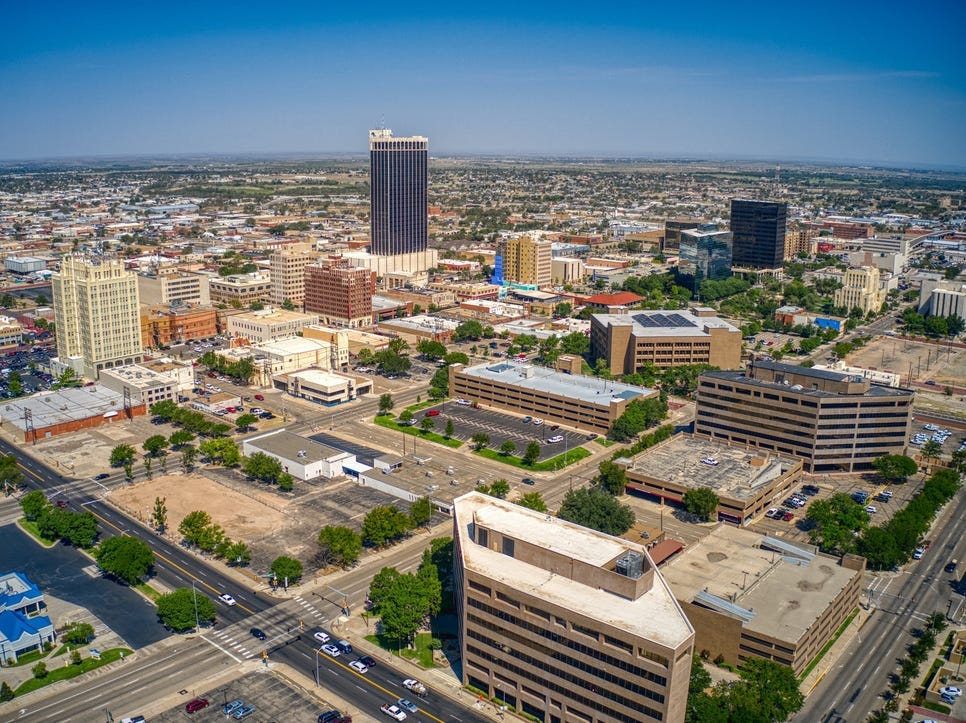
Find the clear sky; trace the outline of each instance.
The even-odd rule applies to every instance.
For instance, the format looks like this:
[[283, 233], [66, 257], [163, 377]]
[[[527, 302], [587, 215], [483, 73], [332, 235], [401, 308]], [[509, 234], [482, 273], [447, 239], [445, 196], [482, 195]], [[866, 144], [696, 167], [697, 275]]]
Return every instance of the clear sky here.
[[435, 154], [481, 153], [837, 160], [966, 168], [966, 1], [706, 2], [456, 2], [434, 3], [316, 2], [59, 2], [7, 2], [0, 54], [0, 159], [167, 153], [367, 152], [367, 129], [384, 123], [398, 135], [426, 135]]

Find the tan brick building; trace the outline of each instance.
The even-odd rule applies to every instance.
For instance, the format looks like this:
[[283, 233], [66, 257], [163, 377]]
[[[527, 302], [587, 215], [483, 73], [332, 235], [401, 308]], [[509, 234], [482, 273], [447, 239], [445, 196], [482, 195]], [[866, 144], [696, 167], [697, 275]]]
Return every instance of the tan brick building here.
[[701, 363], [710, 364], [723, 369], [735, 369], [741, 365], [741, 333], [739, 329], [716, 316], [714, 310], [702, 307], [695, 307], [688, 311], [638, 311], [616, 314], [596, 314], [591, 317], [591, 350], [594, 357], [606, 359], [610, 373], [617, 375], [633, 373], [641, 369], [647, 361], [661, 368]]
[[270, 256], [271, 300], [275, 304], [280, 306], [286, 301], [291, 302], [296, 309], [301, 309], [303, 305], [305, 292], [305, 268], [318, 260], [319, 255], [312, 244], [302, 243], [288, 246], [274, 251]]
[[500, 700], [506, 707], [543, 722], [636, 723], [647, 721], [684, 722], [695, 632], [643, 546], [472, 491], [454, 501], [456, 591], [463, 683], [484, 691], [488, 697]]
[[146, 348], [154, 348], [211, 337], [217, 335], [217, 310], [210, 306], [172, 308], [167, 306], [149, 307], [142, 306], [140, 316], [142, 346]]

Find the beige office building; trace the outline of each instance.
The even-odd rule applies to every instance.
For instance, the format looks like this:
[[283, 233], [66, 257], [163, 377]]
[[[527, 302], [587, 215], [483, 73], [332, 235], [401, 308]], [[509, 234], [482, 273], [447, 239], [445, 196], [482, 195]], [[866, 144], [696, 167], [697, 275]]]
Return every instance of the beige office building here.
[[271, 280], [269, 276], [258, 272], [247, 274], [241, 274], [222, 277], [212, 275], [208, 277], [209, 290], [211, 302], [215, 304], [221, 303], [241, 307], [248, 307], [254, 302], [265, 302], [270, 299], [271, 289]]
[[142, 351], [138, 288], [136, 274], [127, 270], [121, 260], [110, 258], [86, 258], [70, 256], [62, 259], [60, 271], [52, 275], [52, 291], [57, 337], [58, 360], [53, 364], [55, 368], [71, 367], [79, 374], [91, 379], [97, 379], [99, 370], [141, 362]]
[[138, 275], [137, 279], [140, 303], [150, 306], [185, 305], [210, 305], [210, 298], [208, 280], [204, 275], [169, 270], [155, 274]]
[[261, 310], [245, 312], [228, 317], [227, 324], [227, 331], [230, 337], [244, 338], [253, 344], [263, 343], [296, 336], [303, 327], [320, 322], [318, 315], [279, 309], [272, 307], [267, 307]]
[[319, 255], [311, 244], [296, 244], [274, 251], [270, 256], [271, 300], [275, 304], [280, 306], [286, 301], [290, 301], [298, 310], [303, 307], [305, 292], [305, 268], [319, 259]]
[[843, 286], [834, 292], [834, 302], [836, 306], [850, 310], [857, 307], [865, 314], [871, 312], [878, 313], [886, 297], [886, 291], [880, 288], [880, 272], [877, 267], [850, 268], [846, 271], [843, 278]]
[[684, 722], [695, 631], [643, 546], [472, 491], [453, 503], [456, 578], [456, 594], [463, 681], [520, 713], [546, 723], [641, 723], [645, 721]]
[[627, 374], [639, 371], [647, 361], [661, 368], [702, 363], [725, 369], [739, 368], [741, 361], [741, 333], [739, 329], [718, 317], [712, 308], [695, 307], [688, 311], [636, 311], [632, 313], [608, 314], [596, 314], [591, 317], [591, 348], [593, 357], [605, 359], [611, 374]]
[[539, 288], [549, 286], [552, 281], [552, 243], [548, 241], [537, 240], [529, 237], [521, 237], [506, 240], [502, 245], [503, 279], [508, 282], [526, 285], [533, 285]]

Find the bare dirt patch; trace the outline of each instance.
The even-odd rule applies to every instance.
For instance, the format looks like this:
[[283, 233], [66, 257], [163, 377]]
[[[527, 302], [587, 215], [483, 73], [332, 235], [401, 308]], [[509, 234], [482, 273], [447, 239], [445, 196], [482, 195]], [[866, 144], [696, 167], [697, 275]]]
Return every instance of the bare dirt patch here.
[[273, 507], [257, 499], [259, 492], [254, 492], [252, 496], [244, 495], [199, 474], [188, 475], [167, 475], [119, 488], [111, 493], [112, 500], [139, 520], [145, 521], [149, 519], [156, 497], [166, 498], [169, 528], [176, 529], [181, 519], [194, 510], [204, 510], [210, 514], [214, 522], [223, 527], [230, 538], [237, 540], [251, 541], [289, 525], [292, 518], [283, 509], [277, 509], [280, 499], [273, 495]]
[[963, 351], [953, 348], [951, 356], [948, 348], [934, 344], [887, 337], [881, 337], [873, 340], [860, 349], [849, 354], [846, 361], [851, 365], [901, 374], [903, 384], [913, 381], [938, 380], [946, 367], [957, 362], [957, 358]]

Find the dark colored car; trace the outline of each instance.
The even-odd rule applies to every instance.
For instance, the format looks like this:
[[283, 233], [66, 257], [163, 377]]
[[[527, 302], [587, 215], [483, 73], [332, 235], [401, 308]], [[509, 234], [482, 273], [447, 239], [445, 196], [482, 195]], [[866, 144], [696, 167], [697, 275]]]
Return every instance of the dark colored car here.
[[252, 627], [250, 630], [250, 634], [254, 637], [260, 640], [265, 640], [267, 637], [265, 633], [261, 629]]
[[802, 491], [805, 494], [809, 496], [814, 496], [820, 492], [820, 488], [815, 485], [808, 484], [803, 486]]
[[209, 701], [204, 698], [197, 698], [186, 704], [185, 709], [187, 713], [195, 713], [209, 706]]
[[66, 508], [67, 506], [67, 501], [63, 499], [57, 499], [55, 503], [59, 508]]
[[945, 567], [944, 569], [946, 573], [954, 573], [957, 568], [957, 560], [951, 560]]
[[522, 483], [528, 485], [534, 485], [536, 481], [532, 478], [527, 477], [522, 479]]
[[375, 659], [370, 656], [366, 655], [359, 658], [362, 663], [369, 668], [375, 667], [377, 663]]
[[341, 713], [337, 710], [330, 710], [324, 712], [318, 716], [317, 723], [332, 723], [340, 718], [341, 718]]

